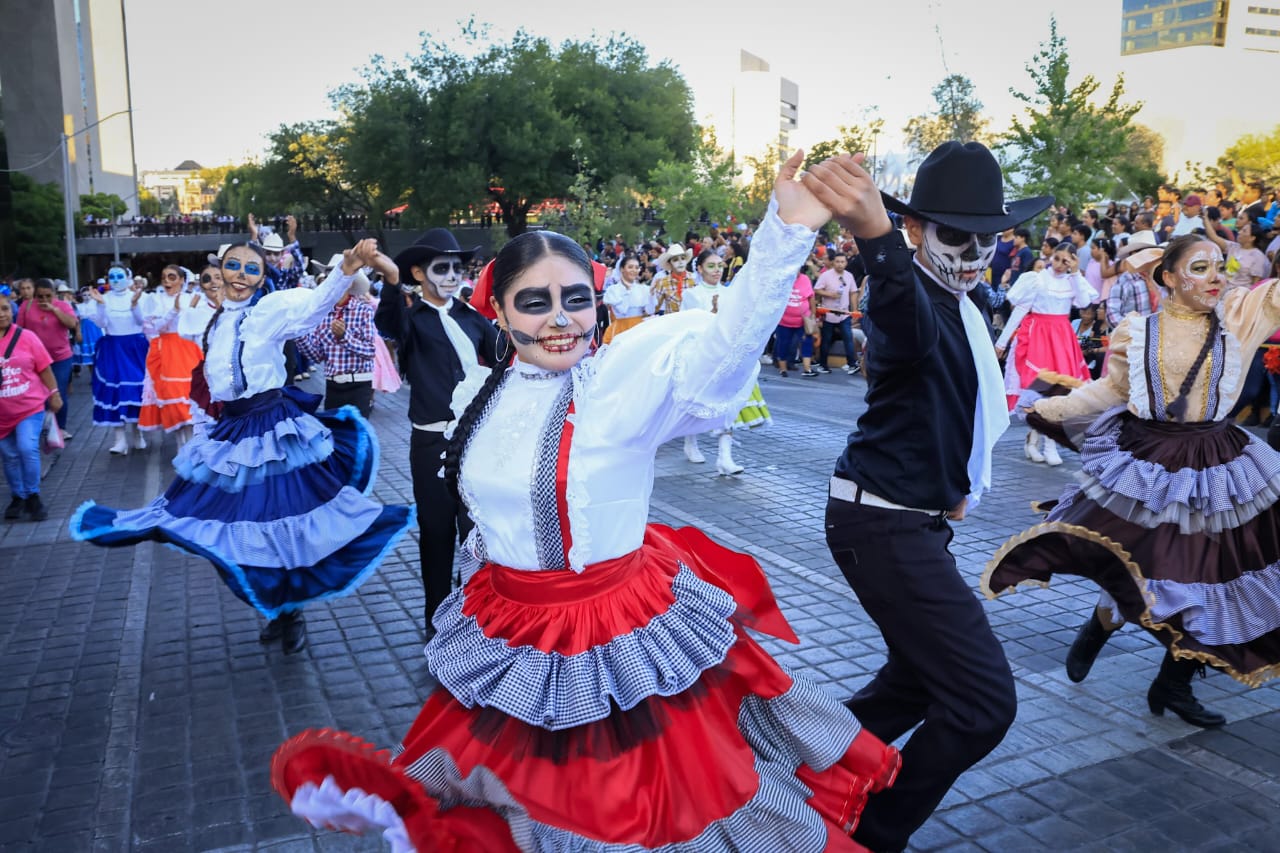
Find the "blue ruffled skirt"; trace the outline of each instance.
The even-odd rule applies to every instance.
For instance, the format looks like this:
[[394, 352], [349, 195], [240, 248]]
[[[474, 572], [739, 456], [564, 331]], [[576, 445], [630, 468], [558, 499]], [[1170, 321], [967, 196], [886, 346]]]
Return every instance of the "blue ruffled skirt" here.
[[70, 524], [72, 538], [104, 546], [124, 546], [154, 539], [210, 560], [234, 593], [269, 618], [300, 608], [308, 602], [344, 594], [359, 585], [376, 567], [414, 521], [413, 506], [383, 506], [370, 498], [378, 462], [378, 442], [371, 428], [352, 406], [313, 415], [299, 405], [299, 398], [313, 411], [319, 398], [289, 389], [288, 394], [275, 390], [225, 404], [222, 418], [204, 435], [193, 438], [174, 459], [177, 477], [163, 494], [141, 509], [118, 510], [87, 502], [74, 515]]
[[120, 426], [127, 422], [136, 423], [139, 418], [146, 373], [146, 360], [150, 344], [142, 333], [124, 335], [103, 335], [97, 343], [92, 379], [93, 423], [99, 426]]
[[98, 343], [103, 336], [102, 330], [93, 320], [83, 316], [80, 320], [81, 334], [81, 342], [75, 345], [73, 349], [73, 365], [89, 366], [93, 364]]

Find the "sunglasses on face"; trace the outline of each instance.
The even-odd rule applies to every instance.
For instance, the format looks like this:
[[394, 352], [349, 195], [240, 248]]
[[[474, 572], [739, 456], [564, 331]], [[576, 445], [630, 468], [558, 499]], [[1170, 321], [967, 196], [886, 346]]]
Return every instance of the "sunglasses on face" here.
[[429, 271], [436, 276], [444, 276], [452, 272], [460, 275], [463, 273], [464, 267], [462, 263], [457, 261], [441, 261], [431, 264]]
[[243, 271], [246, 275], [255, 276], [262, 273], [262, 268], [260, 264], [253, 262], [242, 264], [239, 260], [233, 259], [228, 259], [223, 261], [222, 267], [224, 271], [233, 272]]
[[971, 236], [976, 236], [979, 246], [989, 246], [994, 244], [997, 235], [993, 233], [980, 233], [976, 234], [947, 226], [938, 224], [936, 232], [939, 240], [948, 245], [955, 246], [967, 245]]

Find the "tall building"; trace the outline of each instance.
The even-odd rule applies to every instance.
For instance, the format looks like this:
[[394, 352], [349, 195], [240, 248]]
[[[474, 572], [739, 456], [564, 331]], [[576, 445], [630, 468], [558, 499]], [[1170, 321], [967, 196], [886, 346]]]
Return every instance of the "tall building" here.
[[740, 49], [738, 71], [733, 80], [728, 139], [721, 137], [719, 143], [733, 153], [735, 165], [744, 170], [744, 178], [750, 178], [746, 157], [760, 158], [769, 153], [790, 154], [791, 135], [799, 126], [799, 88], [796, 83], [772, 71], [767, 60]]
[[1255, 5], [1233, 0], [1123, 0], [1119, 68], [1126, 76], [1127, 90], [1140, 95], [1145, 105], [1135, 120], [1152, 128], [1165, 139], [1165, 170], [1173, 176], [1188, 163], [1213, 163], [1232, 144], [1245, 134], [1267, 134], [1275, 127], [1276, 118], [1266, 110], [1249, 108], [1248, 101], [1225, 97], [1223, 93], [1247, 80], [1270, 80], [1275, 77], [1280, 46], [1280, 0], [1259, 0], [1272, 5]]
[[76, 194], [111, 193], [123, 198], [131, 211], [136, 211], [136, 182], [123, 0], [0, 0], [0, 90], [10, 169], [21, 170], [38, 182], [63, 184], [63, 164], [57, 150], [63, 134], [68, 134], [71, 181]]

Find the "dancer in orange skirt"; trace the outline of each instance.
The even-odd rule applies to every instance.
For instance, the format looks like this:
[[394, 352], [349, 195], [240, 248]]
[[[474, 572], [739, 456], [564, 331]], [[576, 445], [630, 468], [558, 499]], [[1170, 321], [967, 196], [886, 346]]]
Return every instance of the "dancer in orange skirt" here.
[[759, 353], [787, 302], [795, 273], [831, 212], [810, 190], [823, 165], [796, 182], [801, 152], [785, 163], [748, 262], [713, 314], [695, 310], [650, 319], [595, 351], [596, 309], [591, 262], [578, 244], [552, 231], [527, 232], [508, 243], [492, 262], [492, 304], [510, 346], [461, 414], [443, 464], [446, 481], [461, 495], [476, 523], [465, 549], [473, 559], [466, 583], [437, 609], [426, 655], [438, 685], [393, 757], [345, 733], [309, 730], [284, 743], [273, 760], [272, 783], [296, 813], [319, 827], [380, 831], [396, 850], [515, 851], [812, 851], [863, 851], [850, 836], [869, 795], [891, 784], [900, 760], [833, 697], [781, 668], [746, 629], [797, 642], [754, 559], [719, 546], [695, 529], [646, 525], [656, 449], [665, 441], [724, 425], [756, 382]]
[[141, 430], [163, 430], [168, 433], [176, 432], [179, 448], [191, 438], [193, 419], [190, 404], [192, 372], [204, 358], [199, 345], [178, 335], [178, 318], [190, 298], [184, 292], [187, 272], [177, 265], [168, 265], [163, 270], [161, 280], [162, 289], [145, 298], [142, 306], [144, 331], [150, 340], [146, 362], [147, 370], [138, 425]]

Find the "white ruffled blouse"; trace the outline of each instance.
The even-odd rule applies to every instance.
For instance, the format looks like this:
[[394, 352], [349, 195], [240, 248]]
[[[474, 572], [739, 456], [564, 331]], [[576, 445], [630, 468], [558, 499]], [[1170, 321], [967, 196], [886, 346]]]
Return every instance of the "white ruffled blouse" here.
[[[205, 371], [212, 399], [219, 401], [247, 398], [265, 391], [282, 387], [286, 379], [283, 345], [287, 341], [304, 335], [321, 322], [346, 291], [355, 276], [344, 275], [339, 267], [316, 289], [296, 288], [269, 293], [251, 306], [248, 300], [241, 303], [224, 300], [222, 311], [208, 337]], [[189, 329], [184, 325], [179, 328], [180, 334], [186, 334]]]
[[[459, 487], [476, 525], [467, 546], [475, 558], [522, 570], [565, 569], [565, 539], [569, 540], [567, 567], [579, 572], [591, 564], [623, 556], [641, 545], [647, 521], [657, 447], [670, 439], [720, 427], [751, 393], [759, 370], [758, 356], [785, 308], [797, 270], [811, 248], [815, 233], [803, 225], [784, 225], [772, 205], [753, 241], [751, 257], [731, 287], [720, 293], [718, 313], [683, 311], [650, 319], [565, 373], [553, 374], [517, 361], [492, 397], [470, 437], [460, 468]], [[574, 407], [565, 499], [570, 530], [565, 537], [558, 518], [556, 472], [562, 426], [570, 399]]]
[[143, 316], [140, 306], [133, 303], [134, 291], [126, 289], [122, 291], [109, 291], [103, 294], [103, 303], [94, 302], [95, 309], [93, 318], [105, 335], [125, 335], [143, 333]]

